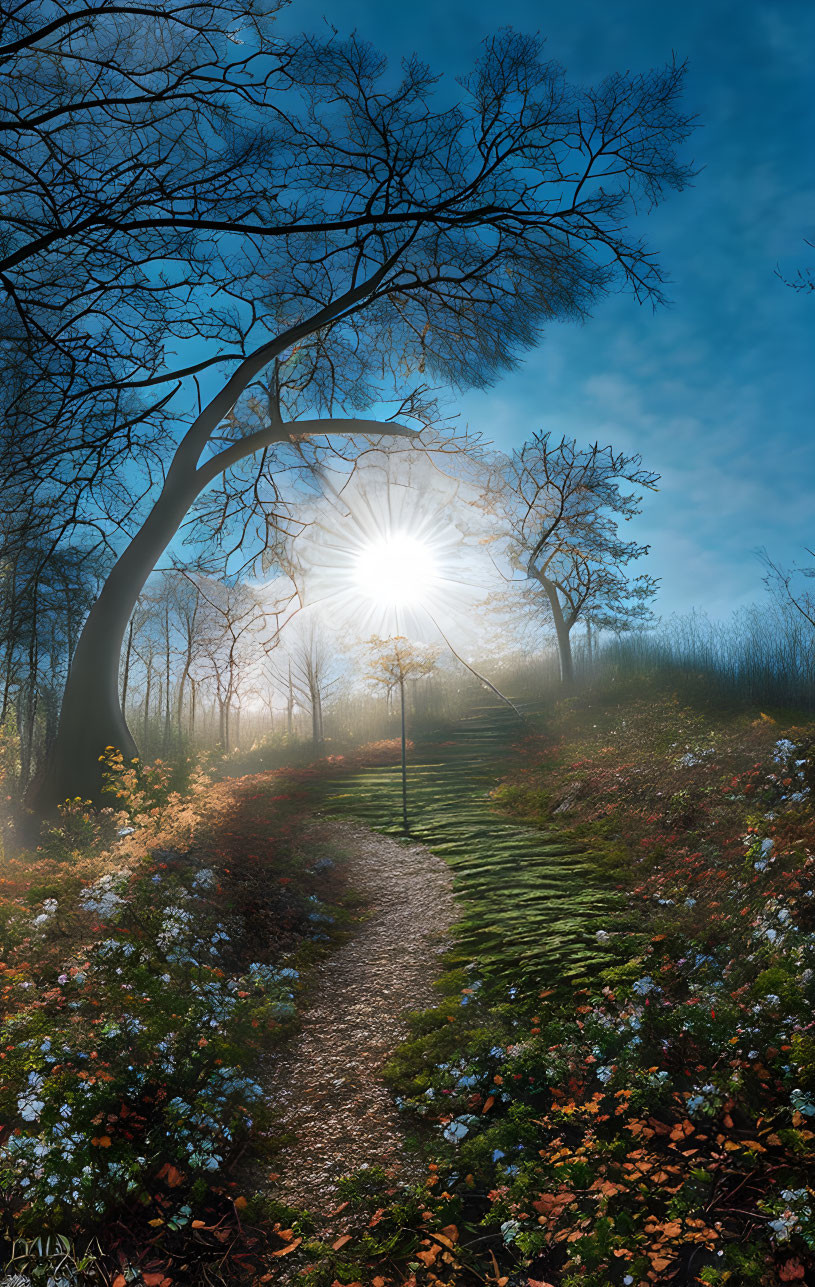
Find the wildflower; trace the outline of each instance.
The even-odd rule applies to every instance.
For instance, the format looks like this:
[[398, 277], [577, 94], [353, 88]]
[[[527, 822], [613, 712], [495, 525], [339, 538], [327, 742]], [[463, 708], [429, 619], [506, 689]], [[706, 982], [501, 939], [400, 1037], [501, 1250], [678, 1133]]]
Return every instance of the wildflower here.
[[654, 991], [660, 990], [649, 975], [644, 977], [634, 982], [633, 987], [633, 991], [638, 995], [645, 996]]
[[471, 1124], [477, 1119], [471, 1117], [464, 1116], [453, 1119], [446, 1127], [443, 1132], [444, 1139], [451, 1143], [459, 1143], [469, 1132]]
[[809, 1094], [798, 1088], [791, 1090], [790, 1099], [790, 1103], [793, 1110], [799, 1112], [804, 1116], [811, 1117], [815, 1116], [815, 1103]]

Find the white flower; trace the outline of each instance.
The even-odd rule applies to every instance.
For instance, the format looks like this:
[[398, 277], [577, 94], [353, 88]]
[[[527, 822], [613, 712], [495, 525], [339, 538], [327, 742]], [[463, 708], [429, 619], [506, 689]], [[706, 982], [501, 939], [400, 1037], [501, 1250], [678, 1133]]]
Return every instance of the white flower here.
[[650, 976], [646, 976], [634, 982], [633, 991], [639, 995], [644, 996], [658, 988]]

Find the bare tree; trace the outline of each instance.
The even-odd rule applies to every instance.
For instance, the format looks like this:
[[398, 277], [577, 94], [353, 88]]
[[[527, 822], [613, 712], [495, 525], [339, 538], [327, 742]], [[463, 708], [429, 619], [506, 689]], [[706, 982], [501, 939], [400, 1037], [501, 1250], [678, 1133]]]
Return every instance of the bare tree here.
[[[791, 608], [812, 627], [815, 628], [815, 595], [798, 582], [815, 579], [815, 565], [795, 565], [791, 568], [784, 568], [771, 559], [766, 549], [757, 550], [757, 555], [765, 570], [764, 583], [777, 602], [785, 609]], [[806, 553], [815, 559], [815, 553], [807, 547]]]
[[317, 622], [311, 618], [288, 627], [283, 636], [283, 640], [288, 656], [288, 678], [292, 693], [311, 714], [312, 728], [312, 743], [316, 748], [324, 743], [324, 703], [338, 682], [336, 651]]
[[655, 489], [659, 476], [642, 468], [641, 456], [614, 452], [610, 446], [578, 447], [575, 439], [553, 440], [549, 433], [534, 434], [508, 461], [504, 473], [502, 507], [509, 535], [512, 561], [544, 596], [556, 632], [562, 684], [569, 686], [573, 680], [571, 632], [578, 619], [590, 620], [595, 627], [621, 630], [648, 619], [650, 602], [658, 583], [648, 575], [630, 577], [627, 566], [647, 553], [649, 547], [619, 538], [618, 519], [627, 520], [641, 512], [641, 495], [622, 491], [619, 483], [628, 482], [638, 488]]
[[[340, 436], [403, 435], [426, 419], [423, 402], [403, 386], [426, 372], [458, 385], [485, 385], [537, 340], [547, 321], [585, 317], [598, 299], [622, 283], [640, 299], [661, 300], [661, 270], [628, 222], [642, 200], [652, 204], [687, 183], [691, 172], [675, 155], [691, 124], [677, 109], [683, 69], [610, 77], [593, 89], [571, 87], [557, 64], [543, 59], [541, 41], [506, 31], [491, 39], [453, 107], [432, 104], [435, 76], [416, 58], [408, 59], [398, 85], [387, 78], [384, 60], [357, 37], [268, 41], [248, 2], [131, 6], [100, 2], [78, 12], [31, 0], [5, 30], [6, 120], [25, 157], [7, 176], [9, 248], [0, 263], [12, 347], [19, 353], [47, 352], [60, 407], [93, 406], [94, 415], [66, 415], [71, 443], [37, 441], [36, 461], [88, 454], [97, 491], [126, 489], [121, 468], [142, 429], [157, 460], [157, 426], [175, 449], [153, 492], [154, 469], [145, 479], [151, 507], [114, 567], [87, 620], [71, 666], [52, 762], [36, 793], [41, 805], [97, 790], [100, 746], [137, 753], [119, 706], [117, 666], [130, 613], [152, 568], [198, 498], [207, 493], [200, 516], [223, 542], [236, 515], [240, 540], [285, 521], [285, 471], [307, 471]], [[227, 378], [186, 417], [197, 376], [223, 368]], [[29, 114], [19, 114], [20, 86], [34, 83], [42, 64], [45, 88]], [[393, 419], [383, 423], [359, 414], [390, 393], [397, 399]]]
[[201, 622], [199, 652], [193, 664], [197, 681], [208, 680], [213, 684], [218, 710], [218, 742], [225, 751], [232, 749], [234, 738], [233, 716], [240, 708], [242, 690], [251, 684], [251, 671], [258, 661], [268, 636], [271, 622], [268, 611], [250, 587], [240, 582], [229, 584], [210, 580], [198, 582]]
[[407, 798], [406, 683], [427, 677], [435, 669], [440, 651], [437, 647], [418, 644], [401, 635], [386, 639], [373, 636], [366, 644], [369, 655], [368, 681], [376, 685], [384, 685], [389, 700], [395, 689], [399, 691], [400, 699], [402, 811], [403, 830], [407, 834], [409, 830]]

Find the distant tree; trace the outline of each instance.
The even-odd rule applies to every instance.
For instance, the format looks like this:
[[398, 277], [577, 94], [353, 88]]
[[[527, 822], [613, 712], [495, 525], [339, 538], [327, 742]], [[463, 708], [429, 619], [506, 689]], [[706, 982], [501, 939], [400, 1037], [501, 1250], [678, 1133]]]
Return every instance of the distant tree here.
[[641, 495], [620, 490], [624, 481], [654, 491], [660, 476], [643, 469], [640, 455], [628, 456], [596, 443], [581, 449], [573, 439], [554, 440], [549, 433], [537, 433], [510, 457], [503, 472], [503, 489], [500, 502], [508, 533], [512, 561], [522, 572], [538, 604], [542, 592], [555, 629], [563, 685], [570, 686], [574, 675], [570, 633], [578, 620], [590, 620], [594, 627], [622, 631], [650, 619], [649, 603], [659, 584], [649, 575], [630, 576], [627, 565], [648, 553], [649, 547], [620, 539], [617, 523], [641, 512]]
[[16, 788], [24, 788], [53, 741], [56, 731], [61, 690], [81, 626], [106, 569], [103, 556], [81, 543], [54, 545], [51, 513], [18, 494], [16, 511], [7, 510], [0, 531], [0, 726], [11, 716], [16, 724], [20, 751], [20, 769]]
[[384, 686], [389, 697], [397, 689], [400, 697], [401, 741], [402, 816], [404, 833], [409, 831], [407, 800], [406, 713], [406, 684], [410, 681], [416, 681], [432, 673], [438, 661], [439, 651], [437, 647], [413, 643], [402, 635], [386, 639], [375, 636], [367, 640], [366, 647], [370, 664], [365, 677], [375, 686]]
[[[129, 756], [137, 753], [120, 708], [117, 665], [129, 618], [144, 582], [197, 499], [207, 492], [200, 516], [225, 541], [229, 522], [243, 540], [284, 522], [286, 471], [306, 471], [343, 436], [399, 435], [426, 420], [421, 396], [404, 388], [425, 372], [459, 385], [486, 385], [554, 320], [585, 317], [597, 300], [622, 283], [641, 299], [661, 299], [661, 271], [628, 222], [637, 208], [685, 186], [692, 172], [675, 155], [691, 124], [677, 109], [683, 69], [609, 77], [594, 89], [572, 88], [555, 62], [543, 61], [541, 41], [506, 31], [489, 40], [456, 105], [438, 108], [430, 100], [436, 77], [416, 58], [405, 60], [400, 80], [387, 79], [384, 59], [357, 37], [284, 41], [266, 36], [262, 7], [241, 0], [137, 5], [101, 0], [77, 10], [44, 0], [26, 0], [5, 18], [0, 49], [6, 152], [21, 156], [6, 172], [0, 277], [10, 367], [37, 363], [71, 434], [39, 432], [19, 464], [42, 477], [45, 464], [70, 489], [76, 461], [103, 506], [111, 492], [123, 500], [129, 531], [141, 510], [126, 501], [139, 434], [147, 514], [116, 564], [88, 617], [71, 666], [52, 763], [37, 796], [41, 805], [98, 790], [100, 748], [113, 743]], [[359, 414], [389, 395], [397, 400], [392, 422], [372, 421]], [[209, 394], [196, 383], [207, 370]]]
[[[194, 666], [196, 680], [212, 683], [218, 714], [218, 741], [223, 750], [229, 752], [239, 741], [239, 715], [243, 690], [251, 687], [252, 672], [276, 628], [274, 618], [252, 587], [240, 582], [232, 584], [202, 579], [197, 582], [200, 596], [201, 630], [199, 648]], [[237, 714], [237, 724], [232, 722]]]
[[[282, 636], [288, 663], [287, 682], [293, 695], [297, 697], [304, 708], [310, 710], [312, 723], [312, 742], [316, 749], [324, 743], [324, 703], [339, 681], [336, 652], [325, 633], [313, 619], [306, 622], [297, 622], [287, 628]], [[281, 687], [287, 681], [280, 678]]]
[[[791, 568], [786, 568], [774, 562], [764, 548], [756, 552], [765, 569], [764, 583], [777, 602], [786, 609], [791, 608], [815, 630], [815, 595], [799, 582], [815, 579], [815, 565], [795, 565]], [[807, 548], [806, 552], [815, 560], [815, 551]]]

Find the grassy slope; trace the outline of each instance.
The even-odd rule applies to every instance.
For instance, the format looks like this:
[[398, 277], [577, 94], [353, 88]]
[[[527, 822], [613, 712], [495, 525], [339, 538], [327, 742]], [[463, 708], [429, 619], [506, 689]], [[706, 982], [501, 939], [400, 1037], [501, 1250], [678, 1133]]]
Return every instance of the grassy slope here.
[[[409, 818], [412, 837], [425, 843], [451, 865], [464, 915], [458, 931], [456, 955], [462, 962], [475, 958], [495, 976], [517, 980], [519, 968], [528, 979], [582, 978], [595, 974], [610, 958], [598, 945], [595, 930], [621, 914], [622, 906], [607, 864], [587, 844], [564, 837], [553, 824], [543, 834], [502, 817], [491, 807], [490, 795], [513, 760], [523, 765], [523, 750], [514, 749], [527, 730], [506, 707], [486, 706], [455, 726], [446, 740], [415, 748], [409, 766]], [[364, 771], [326, 786], [321, 805], [328, 812], [353, 816], [375, 829], [394, 834], [401, 832], [401, 782], [398, 764]]]
[[[418, 752], [411, 772], [415, 834], [451, 861], [466, 910], [457, 957], [477, 964], [446, 979], [439, 1008], [421, 1018], [392, 1071], [407, 1106], [435, 1133], [423, 1217], [429, 1229], [456, 1227], [457, 1246], [439, 1257], [432, 1233], [410, 1263], [420, 1279], [450, 1281], [493, 1274], [491, 1256], [532, 1258], [532, 1277], [556, 1284], [755, 1283], [802, 1281], [813, 1268], [815, 1195], [808, 1193], [815, 1135], [807, 1126], [815, 1105], [811, 984], [815, 926], [810, 902], [815, 834], [806, 749], [813, 730], [787, 717], [692, 707], [665, 690], [591, 693], [559, 705], [542, 732], [524, 737], [518, 754], [507, 758], [515, 727], [485, 711], [448, 744]], [[398, 777], [391, 770], [362, 774], [329, 791], [325, 804], [387, 830], [398, 827]], [[342, 1283], [363, 1278], [380, 1262], [369, 1235], [333, 1270]], [[782, 736], [798, 748], [786, 761], [773, 750]]]

